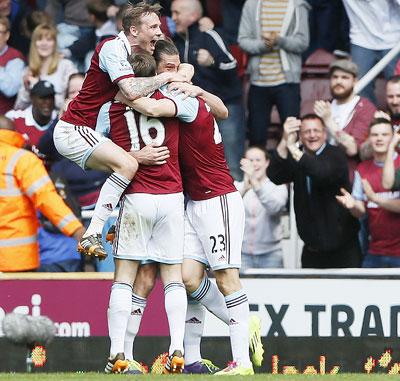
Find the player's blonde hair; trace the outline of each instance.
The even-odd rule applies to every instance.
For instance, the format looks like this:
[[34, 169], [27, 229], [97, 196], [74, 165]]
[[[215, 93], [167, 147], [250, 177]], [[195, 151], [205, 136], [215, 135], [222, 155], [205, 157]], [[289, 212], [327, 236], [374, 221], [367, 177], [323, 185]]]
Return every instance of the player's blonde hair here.
[[57, 69], [60, 60], [60, 56], [57, 50], [57, 31], [54, 26], [47, 24], [40, 24], [33, 30], [28, 58], [29, 62], [29, 67], [32, 72], [33, 76], [39, 76], [43, 62], [42, 58], [39, 54], [36, 45], [37, 41], [44, 37], [48, 37], [54, 41], [54, 48], [51, 56], [49, 68], [47, 74], [53, 74]]
[[134, 5], [129, 3], [127, 5], [123, 12], [122, 19], [122, 27], [125, 32], [129, 32], [131, 26], [140, 27], [142, 20], [141, 21], [142, 16], [154, 13], [160, 18], [160, 11], [162, 7], [157, 3], [153, 5], [147, 3], [143, 1]]
[[135, 76], [140, 77], [150, 77], [156, 75], [156, 62], [153, 56], [145, 51], [140, 53], [134, 53], [128, 57], [128, 61], [131, 65], [135, 74]]

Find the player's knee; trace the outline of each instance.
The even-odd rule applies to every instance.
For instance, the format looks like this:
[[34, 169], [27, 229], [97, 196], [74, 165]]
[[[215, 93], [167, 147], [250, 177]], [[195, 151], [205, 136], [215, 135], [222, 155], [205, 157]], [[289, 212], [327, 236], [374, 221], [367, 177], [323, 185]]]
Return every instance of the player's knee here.
[[120, 163], [120, 167], [119, 170], [123, 176], [130, 180], [134, 177], [139, 167], [137, 160], [129, 154], [125, 156], [125, 160]]
[[237, 269], [226, 269], [224, 270], [219, 270], [215, 272], [216, 281], [218, 288], [224, 296], [229, 295], [235, 292], [240, 290], [242, 287], [240, 282], [238, 273]]
[[156, 281], [157, 269], [150, 265], [146, 265], [141, 267], [137, 275], [133, 289], [133, 292], [137, 295], [141, 297], [146, 298], [150, 293], [154, 287]]
[[151, 292], [154, 287], [156, 281], [150, 278], [145, 278], [143, 281], [139, 282], [135, 282], [133, 289], [134, 294], [146, 299]]
[[190, 293], [192, 293], [197, 290], [200, 285], [202, 279], [196, 278], [198, 277], [193, 276], [193, 274], [188, 271], [184, 272], [183, 271], [182, 276], [183, 282], [187, 291]]

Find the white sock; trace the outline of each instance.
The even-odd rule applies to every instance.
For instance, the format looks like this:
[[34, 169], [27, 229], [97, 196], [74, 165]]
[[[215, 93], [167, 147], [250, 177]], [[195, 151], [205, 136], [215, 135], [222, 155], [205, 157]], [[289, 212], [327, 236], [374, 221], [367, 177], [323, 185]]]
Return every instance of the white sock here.
[[132, 292], [132, 300], [130, 316], [129, 316], [125, 335], [124, 348], [125, 359], [129, 360], [133, 360], [133, 345], [134, 341], [139, 329], [142, 318], [146, 305], [146, 299], [139, 296]]
[[84, 237], [94, 234], [101, 234], [105, 223], [118, 203], [121, 196], [131, 181], [121, 175], [114, 172], [106, 180], [102, 187], [94, 210], [94, 213], [89, 226], [84, 234]]
[[203, 332], [205, 315], [206, 309], [202, 304], [195, 300], [190, 297], [188, 299], [185, 328], [184, 343], [184, 352], [185, 364], [189, 365], [197, 361], [201, 361], [202, 357], [201, 356], [200, 345]]
[[168, 319], [171, 341], [169, 349], [169, 354], [172, 354], [175, 350], [179, 350], [184, 353], [183, 343], [185, 326], [185, 320], [187, 308], [187, 297], [184, 285], [180, 282], [172, 282], [164, 285], [165, 299], [165, 308]]
[[249, 355], [249, 335], [248, 331], [249, 311], [249, 305], [247, 296], [242, 289], [234, 293], [225, 297], [225, 300], [229, 315], [229, 325], [231, 345], [233, 360], [234, 361], [245, 367], [250, 367], [251, 363]]
[[229, 323], [229, 317], [227, 308], [225, 303], [225, 299], [223, 295], [219, 290], [217, 286], [209, 280], [205, 275], [198, 289], [191, 294], [190, 295], [193, 299], [197, 300], [202, 304], [213, 314], [228, 325]]
[[118, 353], [124, 353], [124, 339], [128, 321], [131, 310], [131, 304], [132, 286], [128, 284], [116, 282], [112, 285], [108, 311], [108, 322], [109, 336], [111, 341], [110, 356], [114, 356]]

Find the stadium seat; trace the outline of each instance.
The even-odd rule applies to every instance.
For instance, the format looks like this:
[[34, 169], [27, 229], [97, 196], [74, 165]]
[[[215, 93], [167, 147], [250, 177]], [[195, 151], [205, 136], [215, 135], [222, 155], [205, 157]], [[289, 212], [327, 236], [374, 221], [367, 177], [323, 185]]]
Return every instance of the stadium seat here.
[[302, 72], [302, 78], [300, 87], [301, 97], [301, 104], [300, 115], [304, 115], [313, 112], [314, 101], [322, 99], [327, 100], [331, 98], [329, 83], [329, 65], [335, 58], [333, 54], [322, 49], [318, 49], [309, 56], [303, 65]]
[[330, 89], [329, 82], [329, 78], [312, 77], [302, 79], [300, 87], [301, 96], [301, 100], [300, 115], [304, 115], [309, 113], [313, 113], [313, 105], [316, 100], [327, 100], [331, 99]]
[[222, 19], [221, 4], [220, 0], [205, 0], [205, 5], [208, 17], [210, 17], [216, 26], [217, 25], [221, 25], [222, 23]]
[[331, 62], [335, 59], [335, 56], [331, 53], [323, 49], [318, 49], [312, 53], [303, 64], [302, 73], [303, 76], [314, 75], [320, 75], [324, 76], [324, 75], [328, 76], [329, 72], [329, 66]]
[[376, 79], [375, 84], [375, 94], [377, 102], [377, 108], [381, 110], [386, 110], [387, 106], [386, 105], [386, 82], [385, 78], [381, 75]]

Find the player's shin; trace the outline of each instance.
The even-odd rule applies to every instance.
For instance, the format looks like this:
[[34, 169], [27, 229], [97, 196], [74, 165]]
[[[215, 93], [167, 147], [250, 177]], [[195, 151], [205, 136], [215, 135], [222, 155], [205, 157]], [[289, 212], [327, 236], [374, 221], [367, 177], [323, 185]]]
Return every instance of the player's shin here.
[[108, 313], [108, 322], [110, 341], [111, 339], [110, 355], [115, 356], [116, 354], [124, 352], [124, 339], [127, 325], [131, 309], [131, 300], [132, 288], [129, 284], [117, 282], [115, 282], [112, 287], [111, 292]]
[[225, 300], [229, 315], [229, 326], [231, 345], [233, 360], [237, 363], [246, 368], [252, 366], [249, 355], [249, 335], [248, 331], [249, 313], [249, 305], [247, 296], [242, 288], [240, 290], [226, 296]]
[[206, 274], [197, 290], [193, 292], [190, 296], [194, 299], [198, 300], [202, 304], [213, 314], [221, 320], [227, 324], [229, 324], [229, 319], [228, 312], [223, 294], [221, 293], [216, 285], [207, 278]]
[[186, 365], [192, 364], [196, 362], [200, 362], [202, 358], [200, 350], [200, 345], [203, 332], [204, 325], [205, 311], [205, 307], [197, 301], [190, 297], [188, 297], [188, 301], [186, 317], [184, 340], [184, 356]]
[[185, 320], [187, 308], [187, 299], [185, 287], [182, 282], [170, 282], [164, 286], [165, 298], [165, 309], [167, 314], [171, 338], [171, 342], [169, 352], [169, 354], [176, 350], [181, 350], [183, 354], [183, 343], [185, 324]]
[[121, 196], [131, 181], [118, 173], [112, 173], [105, 182], [102, 187], [96, 205], [92, 219], [84, 235], [86, 237], [95, 234], [101, 234], [105, 221], [107, 220], [118, 203]]
[[129, 360], [133, 360], [133, 347], [134, 341], [138, 332], [142, 318], [146, 305], [147, 299], [139, 296], [132, 292], [132, 299], [131, 310], [127, 325], [124, 342], [124, 349], [125, 359]]

